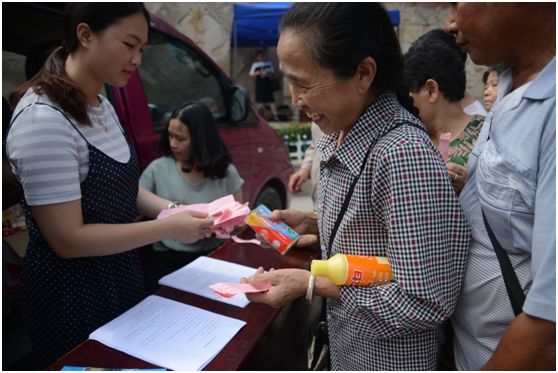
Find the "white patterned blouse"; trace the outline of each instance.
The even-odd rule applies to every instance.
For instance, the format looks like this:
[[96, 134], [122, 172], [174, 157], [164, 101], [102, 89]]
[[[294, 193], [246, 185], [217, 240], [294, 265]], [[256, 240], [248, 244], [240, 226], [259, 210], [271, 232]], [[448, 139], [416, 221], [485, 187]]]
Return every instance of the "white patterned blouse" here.
[[403, 108], [392, 93], [386, 93], [379, 97], [366, 111], [347, 135], [340, 147], [336, 149], [338, 133], [324, 136], [317, 146], [324, 156], [321, 165], [318, 216], [323, 257], [328, 256], [327, 241], [352, 180], [358, 173], [369, 146], [373, 146], [332, 245], [331, 255], [338, 253], [388, 257], [393, 271], [393, 281], [385, 285], [370, 287], [342, 287], [339, 301], [329, 300], [327, 312], [333, 370], [432, 370], [436, 368], [438, 328], [453, 312], [461, 285], [470, 239], [470, 231], [450, 181], [446, 167], [437, 149], [431, 142], [426, 132], [404, 122], [422, 125], [420, 121]]

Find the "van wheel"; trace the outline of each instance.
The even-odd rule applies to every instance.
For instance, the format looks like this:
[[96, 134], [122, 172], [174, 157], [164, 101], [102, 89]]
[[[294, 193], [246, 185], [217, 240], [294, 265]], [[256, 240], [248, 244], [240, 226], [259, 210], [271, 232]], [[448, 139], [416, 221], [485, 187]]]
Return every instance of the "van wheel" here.
[[255, 205], [252, 207], [254, 208], [261, 204], [265, 205], [272, 211], [276, 209], [283, 209], [282, 199], [278, 191], [271, 187], [265, 186], [256, 199]]

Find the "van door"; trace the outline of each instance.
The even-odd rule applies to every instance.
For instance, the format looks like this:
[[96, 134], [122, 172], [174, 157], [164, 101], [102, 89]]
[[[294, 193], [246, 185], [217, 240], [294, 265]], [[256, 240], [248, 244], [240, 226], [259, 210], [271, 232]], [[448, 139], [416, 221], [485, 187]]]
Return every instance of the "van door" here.
[[[232, 125], [228, 122], [227, 101], [225, 93], [231, 86], [224, 75], [209, 62], [207, 58], [184, 42], [164, 33], [151, 28], [148, 43], [144, 48], [142, 62], [138, 70], [140, 79], [131, 79], [125, 90], [125, 104], [131, 112], [127, 113], [130, 134], [138, 148], [143, 168], [160, 155], [156, 148], [161, 134], [165, 129], [174, 108], [188, 102], [201, 101], [207, 104], [211, 110], [218, 126], [221, 136], [231, 152], [234, 164], [243, 178], [250, 173], [249, 149], [251, 145], [244, 126]], [[247, 181], [242, 189], [245, 199], [250, 198], [252, 192]], [[149, 116], [149, 120], [145, 120], [144, 115]], [[148, 113], [144, 109], [147, 105]], [[145, 128], [146, 121], [149, 128]]]

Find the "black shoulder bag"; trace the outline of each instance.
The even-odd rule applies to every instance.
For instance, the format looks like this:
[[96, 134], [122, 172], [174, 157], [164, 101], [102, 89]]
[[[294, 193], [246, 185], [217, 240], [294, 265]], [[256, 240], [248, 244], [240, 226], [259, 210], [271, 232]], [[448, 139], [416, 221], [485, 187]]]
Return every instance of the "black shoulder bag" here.
[[522, 308], [525, 301], [525, 296], [507, 253], [499, 243], [490, 226], [483, 211], [482, 213], [485, 226], [499, 262], [506, 288], [514, 314], [517, 316], [522, 312]]
[[[327, 324], [327, 300], [323, 298], [320, 312], [313, 321], [310, 330], [308, 349], [308, 370], [329, 370], [330, 361], [329, 360], [329, 340]], [[418, 128], [425, 131], [423, 127], [411, 122], [403, 122], [392, 127], [384, 133], [380, 135], [376, 143], [370, 145], [367, 151], [360, 169], [359, 174], [354, 177], [343, 203], [329, 238], [327, 249], [327, 258], [331, 257], [332, 246], [337, 232], [347, 208], [357, 183], [364, 169], [371, 151], [379, 140], [393, 130], [405, 124]]]

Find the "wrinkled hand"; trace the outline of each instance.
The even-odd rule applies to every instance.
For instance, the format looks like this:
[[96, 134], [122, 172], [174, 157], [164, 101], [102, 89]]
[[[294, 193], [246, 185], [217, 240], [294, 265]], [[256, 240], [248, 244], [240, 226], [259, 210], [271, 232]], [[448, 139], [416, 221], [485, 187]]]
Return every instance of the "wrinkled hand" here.
[[291, 227], [299, 234], [318, 234], [317, 220], [317, 216], [315, 212], [304, 212], [292, 209], [288, 209], [286, 210], [275, 210], [271, 213], [269, 217], [274, 221], [281, 220]]
[[310, 171], [305, 168], [300, 168], [298, 171], [290, 175], [288, 185], [288, 189], [290, 193], [297, 194], [301, 192], [302, 185], [310, 178]]
[[299, 235], [299, 240], [295, 243], [294, 247], [304, 249], [316, 249], [316, 251], [319, 247], [319, 240], [318, 235], [312, 234], [307, 234], [303, 235]]
[[297, 232], [301, 236], [294, 246], [300, 248], [313, 248], [317, 246], [319, 241], [318, 235], [317, 216], [315, 212], [303, 212], [296, 210], [289, 209], [287, 210], [274, 210], [270, 215], [271, 220], [281, 220], [283, 221]]
[[274, 308], [278, 308], [292, 301], [297, 298], [305, 295], [309, 279], [310, 272], [306, 270], [289, 268], [290, 269], [281, 269], [275, 270], [271, 269], [269, 272], [265, 272], [261, 266], [253, 276], [241, 279], [241, 283], [249, 283], [254, 285], [261, 284], [267, 284], [271, 283], [272, 287], [267, 292], [261, 293], [247, 293], [246, 296], [251, 302], [266, 304]]
[[208, 217], [206, 213], [195, 211], [186, 211], [164, 218], [170, 222], [169, 223], [173, 225], [172, 228], [171, 238], [184, 243], [193, 243], [201, 239], [209, 237], [213, 234], [213, 224], [214, 220], [213, 217]]
[[467, 180], [468, 176], [468, 171], [466, 166], [459, 165], [454, 163], [448, 162], [446, 166], [448, 170], [452, 184], [458, 196], [460, 194]]

